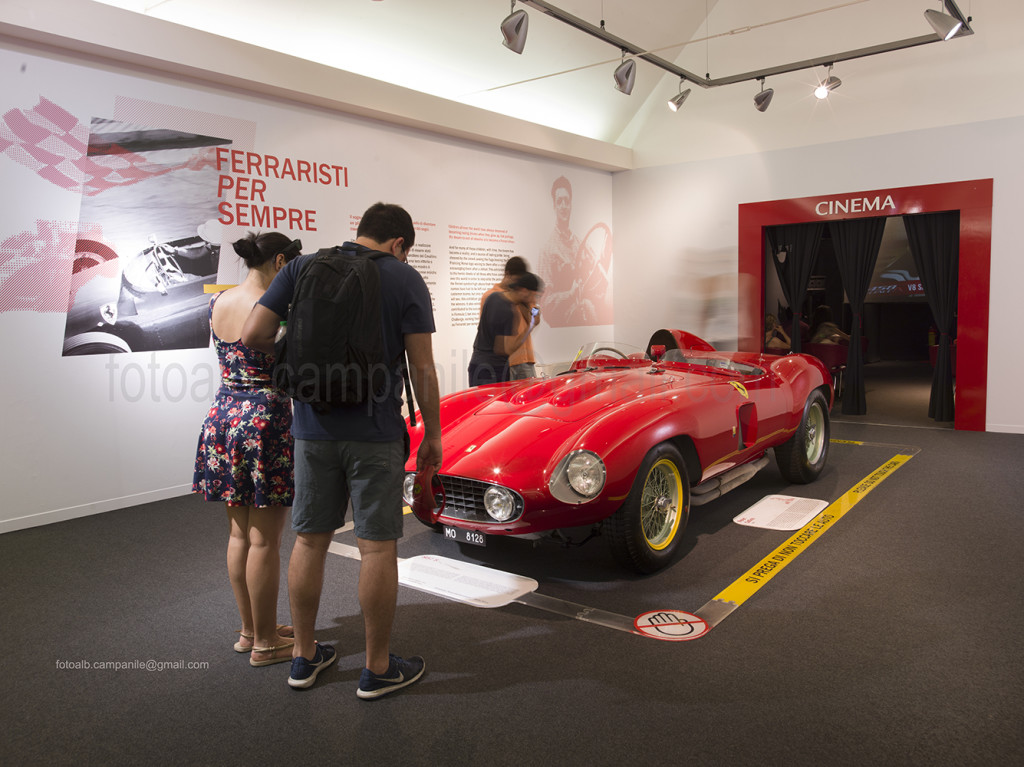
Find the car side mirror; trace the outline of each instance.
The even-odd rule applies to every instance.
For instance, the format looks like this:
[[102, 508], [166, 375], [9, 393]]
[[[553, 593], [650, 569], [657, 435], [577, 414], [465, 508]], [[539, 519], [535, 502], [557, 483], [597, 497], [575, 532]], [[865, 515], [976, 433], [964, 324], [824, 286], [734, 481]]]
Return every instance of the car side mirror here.
[[657, 345], [652, 345], [650, 348], [650, 355], [653, 361], [656, 362], [660, 361], [664, 357], [666, 350], [665, 345], [661, 344]]

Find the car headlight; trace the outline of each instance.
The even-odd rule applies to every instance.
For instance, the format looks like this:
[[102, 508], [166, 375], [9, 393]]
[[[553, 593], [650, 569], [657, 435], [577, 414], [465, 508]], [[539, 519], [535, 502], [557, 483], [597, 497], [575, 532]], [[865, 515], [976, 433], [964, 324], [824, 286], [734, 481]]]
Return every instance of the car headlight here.
[[549, 488], [553, 496], [564, 503], [579, 504], [592, 500], [600, 494], [604, 487], [606, 479], [605, 465], [599, 456], [589, 450], [577, 450], [562, 459], [549, 481]]
[[499, 522], [508, 521], [515, 513], [516, 507], [514, 495], [505, 488], [497, 486], [491, 486], [484, 492], [484, 507], [488, 515]]
[[585, 498], [592, 498], [600, 492], [604, 485], [606, 473], [604, 465], [599, 457], [588, 451], [579, 451], [571, 456], [566, 466], [566, 476], [571, 488]]
[[412, 506], [414, 499], [414, 495], [413, 491], [416, 477], [416, 473], [407, 473], [403, 482], [403, 499], [407, 505]]

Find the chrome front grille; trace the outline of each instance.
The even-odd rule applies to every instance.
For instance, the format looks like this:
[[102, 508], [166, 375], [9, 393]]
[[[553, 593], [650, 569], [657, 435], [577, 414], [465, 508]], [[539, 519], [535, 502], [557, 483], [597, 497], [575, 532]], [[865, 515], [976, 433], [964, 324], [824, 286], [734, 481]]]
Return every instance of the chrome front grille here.
[[501, 523], [497, 522], [488, 515], [484, 507], [484, 493], [495, 484], [469, 479], [444, 475], [440, 476], [445, 495], [445, 507], [441, 515], [472, 522], [495, 524], [506, 524], [519, 518], [522, 514], [524, 506], [522, 496], [511, 490], [515, 500], [515, 513], [511, 519]]

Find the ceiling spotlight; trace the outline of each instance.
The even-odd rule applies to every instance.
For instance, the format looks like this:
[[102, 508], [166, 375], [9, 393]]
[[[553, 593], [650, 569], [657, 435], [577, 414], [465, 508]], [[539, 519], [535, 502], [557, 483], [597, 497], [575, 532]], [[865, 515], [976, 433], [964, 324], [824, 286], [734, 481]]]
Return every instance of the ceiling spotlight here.
[[843, 83], [839, 78], [831, 75], [832, 67], [831, 64], [828, 69], [828, 75], [826, 79], [818, 85], [813, 94], [819, 99], [824, 99], [828, 97], [829, 93], [839, 87]]
[[515, 1], [513, 0], [511, 5], [513, 12], [502, 21], [500, 28], [504, 39], [503, 45], [519, 55], [523, 52], [527, 38], [529, 17], [524, 10], [514, 11]]
[[944, 40], [948, 40], [954, 36], [959, 31], [962, 26], [962, 22], [943, 12], [929, 9], [924, 12], [925, 17], [938, 35]]
[[613, 76], [616, 89], [627, 95], [630, 95], [635, 83], [636, 67], [635, 59], [624, 59], [620, 65], [615, 70]]
[[681, 80], [679, 86], [680, 89], [679, 93], [668, 101], [668, 106], [670, 110], [674, 112], [678, 111], [691, 93], [691, 89], [682, 90], [682, 86], [685, 80]]
[[761, 91], [755, 95], [754, 100], [755, 108], [760, 112], [765, 112], [770, 104], [774, 94], [774, 90], [771, 88], [764, 90], [764, 78], [760, 78], [761, 87]]

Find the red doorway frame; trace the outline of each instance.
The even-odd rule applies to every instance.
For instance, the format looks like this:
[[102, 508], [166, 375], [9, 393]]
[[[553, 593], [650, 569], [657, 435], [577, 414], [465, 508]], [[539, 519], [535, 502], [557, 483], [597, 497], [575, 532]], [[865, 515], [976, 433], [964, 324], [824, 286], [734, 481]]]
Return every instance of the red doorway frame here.
[[959, 273], [956, 378], [956, 405], [954, 427], [961, 430], [986, 431], [988, 334], [993, 179], [970, 181], [827, 195], [739, 205], [739, 349], [749, 351], [760, 351], [758, 339], [763, 338], [765, 267], [765, 227], [786, 224], [959, 210], [960, 216]]

